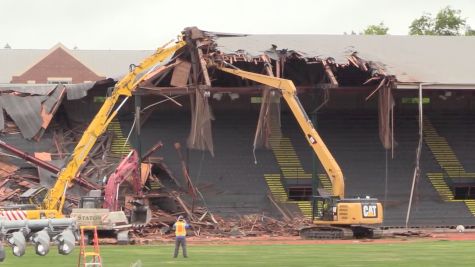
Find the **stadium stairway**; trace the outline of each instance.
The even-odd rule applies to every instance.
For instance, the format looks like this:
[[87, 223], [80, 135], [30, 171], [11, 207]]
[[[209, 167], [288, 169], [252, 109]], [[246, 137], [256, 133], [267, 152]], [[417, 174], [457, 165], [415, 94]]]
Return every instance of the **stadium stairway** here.
[[[427, 176], [436, 190], [437, 190], [444, 201], [453, 202], [464, 202], [471, 214], [475, 216], [475, 200], [456, 200], [450, 187], [453, 183], [452, 179], [465, 178], [475, 178], [475, 173], [467, 173], [464, 167], [445, 137], [440, 136], [438, 132], [428, 117], [424, 117], [424, 126], [423, 130], [424, 134], [424, 139], [434, 157], [439, 165], [443, 169], [444, 173], [427, 173]], [[446, 175], [448, 179], [444, 179]]]
[[114, 154], [119, 155], [126, 155], [130, 152], [131, 148], [131, 147], [123, 133], [120, 122], [119, 121], [116, 116], [110, 123], [107, 128], [107, 132], [108, 131], [113, 133], [111, 148], [111, 152]]
[[[416, 114], [410, 112], [397, 114], [395, 118], [395, 141], [396, 145], [393, 158], [383, 149], [378, 136], [378, 122], [377, 113], [365, 112], [359, 112], [335, 113], [331, 112], [319, 114], [317, 122], [318, 130], [326, 144], [341, 167], [345, 177], [346, 190], [345, 195], [349, 197], [363, 197], [367, 195], [378, 198], [384, 203], [385, 211], [385, 226], [392, 227], [404, 227], [413, 175], [415, 154], [418, 138], [418, 124]], [[435, 180], [420, 179], [417, 185], [409, 225], [418, 227], [429, 226], [441, 226], [463, 224], [474, 224], [472, 213], [463, 202], [445, 202], [440, 193], [444, 188], [440, 187], [436, 189], [432, 184], [441, 182], [440, 177], [430, 176]], [[304, 170], [312, 170], [311, 157], [312, 153], [291, 117], [284, 114], [282, 118], [283, 134], [291, 140], [297, 155], [301, 161]], [[426, 173], [438, 173], [442, 171], [441, 167], [432, 156], [429, 148], [424, 145], [422, 155], [421, 166], [424, 178]], [[444, 197], [450, 199], [450, 195]]]
[[[281, 172], [285, 182], [285, 185], [290, 184], [290, 180], [303, 179], [303, 183], [307, 185], [311, 185], [312, 174], [304, 170], [299, 157], [297, 155], [290, 138], [283, 136], [280, 128], [274, 127], [271, 132], [270, 142], [271, 148]], [[312, 209], [310, 201], [294, 201], [288, 200], [288, 196], [287, 191], [281, 179], [281, 175], [272, 175], [268, 174], [265, 178], [272, 194], [274, 198], [282, 203], [286, 203], [288, 204], [295, 203], [298, 207], [303, 215], [309, 218], [312, 218]], [[319, 187], [323, 187], [326, 191], [330, 192], [332, 191], [331, 182], [326, 174], [319, 174]]]
[[438, 134], [436, 130], [428, 118], [424, 117], [423, 131], [424, 135], [424, 140], [427, 145], [434, 156], [438, 163], [447, 174], [451, 177], [461, 176], [465, 176], [466, 174], [465, 170], [452, 149], [446, 139]]
[[270, 139], [270, 143], [272, 151], [275, 157], [283, 175], [285, 179], [300, 178], [311, 178], [311, 173], [306, 173], [301, 164], [300, 160], [297, 155], [293, 147], [290, 139], [282, 136], [280, 129], [272, 129], [272, 133]]
[[449, 187], [446, 180], [445, 179], [443, 173], [426, 173], [427, 176], [433, 186], [439, 194], [444, 201], [452, 201], [454, 200], [454, 196], [452, 191]]
[[281, 179], [281, 175], [279, 174], [264, 174], [264, 176], [265, 180], [274, 199], [279, 202], [284, 203], [288, 200], [288, 196], [286, 190], [283, 185]]

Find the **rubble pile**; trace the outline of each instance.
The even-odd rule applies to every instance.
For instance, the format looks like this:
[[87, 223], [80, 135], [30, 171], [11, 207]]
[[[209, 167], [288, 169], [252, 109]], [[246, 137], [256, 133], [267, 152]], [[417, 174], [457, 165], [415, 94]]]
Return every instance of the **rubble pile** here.
[[[59, 171], [69, 155], [68, 149], [70, 145], [74, 145], [82, 132], [79, 130], [55, 131], [52, 138], [53, 145], [48, 152], [35, 152], [33, 156], [25, 152], [24, 154], [42, 161], [49, 163], [55, 173], [35, 165], [35, 163], [25, 164], [22, 167], [11, 164], [12, 158], [21, 158], [8, 152], [2, 152], [0, 156], [0, 202], [8, 202], [3, 204], [19, 203], [19, 196], [29, 189], [42, 186], [49, 187], [56, 181], [51, 177]], [[68, 191], [66, 196], [70, 206], [77, 206], [80, 196], [91, 189], [101, 189], [103, 182], [103, 177], [113, 172], [120, 157], [109, 152], [112, 138], [110, 134], [106, 134], [101, 136], [79, 171], [76, 179], [68, 187]], [[69, 190], [74, 187], [77, 190]]]
[[[219, 237], [282, 236], [293, 236], [298, 235], [298, 228], [311, 224], [310, 220], [303, 217], [292, 218], [291, 222], [288, 218], [273, 218], [264, 213], [260, 214], [237, 215], [233, 217], [223, 217], [210, 211], [197, 196], [198, 188], [194, 187], [187, 172], [183, 172], [189, 183], [187, 187], [182, 187], [163, 162], [163, 158], [149, 157], [142, 165], [142, 197], [153, 212], [150, 223], [143, 225], [134, 225], [132, 229], [133, 240], [137, 243], [141, 243], [174, 236], [172, 226], [179, 215], [183, 215], [191, 226], [190, 235], [198, 237]], [[77, 207], [81, 195], [93, 189], [104, 189], [104, 177], [108, 177], [114, 172], [123, 156], [111, 153], [113, 134], [109, 133], [100, 137], [81, 167], [77, 176], [70, 188], [74, 187], [79, 190], [68, 190], [66, 195], [68, 202], [67, 208]], [[41, 186], [43, 178], [41, 168], [32, 164], [27, 167], [20, 167], [8, 162], [12, 154], [4, 153], [0, 158], [0, 205], [16, 204], [21, 202], [20, 195], [29, 189]], [[44, 161], [67, 160], [69, 144], [74, 144], [81, 134], [80, 129], [65, 131], [55, 131], [53, 135], [54, 146], [47, 152], [35, 153], [35, 157]], [[128, 212], [132, 210], [131, 200], [136, 197], [131, 190], [132, 180], [122, 185], [120, 197], [122, 209]], [[170, 175], [165, 178], [160, 177], [152, 171], [156, 167], [160, 168]], [[161, 203], [173, 203], [173, 209], [163, 208]], [[174, 186], [168, 187], [164, 185], [170, 183]], [[162, 181], [162, 179], [169, 179], [169, 181]], [[61, 167], [57, 167], [58, 172]]]
[[[223, 238], [236, 237], [277, 236], [298, 236], [300, 227], [311, 226], [311, 221], [304, 217], [295, 218], [291, 223], [261, 214], [250, 214], [232, 218], [224, 218], [218, 215], [212, 215], [205, 209], [199, 209], [194, 212], [195, 218], [186, 221], [192, 226], [188, 232], [190, 236], [201, 237], [219, 237]], [[134, 228], [133, 235], [135, 242], [140, 243], [148, 242], [148, 241], [174, 237], [174, 233], [171, 226], [176, 219], [176, 217], [162, 211], [154, 211], [152, 222], [142, 227], [138, 227]]]
[[297, 217], [293, 217], [292, 220], [287, 220], [268, 216], [264, 213], [258, 214], [237, 215], [232, 217], [223, 217], [213, 213], [205, 207], [201, 206], [191, 208], [182, 198], [177, 192], [166, 193], [167, 197], [175, 202], [180, 210], [176, 212], [168, 212], [156, 207], [152, 207], [152, 219], [149, 224], [140, 226], [135, 226], [133, 230], [133, 237], [136, 243], [144, 243], [165, 238], [172, 238], [174, 234], [172, 226], [178, 216], [182, 215], [190, 226], [189, 235], [197, 237], [203, 237], [208, 238], [213, 237], [218, 238], [241, 237], [272, 236], [298, 236], [300, 228], [306, 227], [312, 225], [311, 220], [303, 216]]

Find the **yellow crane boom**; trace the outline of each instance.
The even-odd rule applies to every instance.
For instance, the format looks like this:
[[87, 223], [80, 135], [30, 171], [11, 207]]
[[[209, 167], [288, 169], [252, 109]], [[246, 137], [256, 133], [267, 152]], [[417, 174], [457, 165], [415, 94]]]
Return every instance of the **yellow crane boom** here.
[[[85, 159], [100, 135], [103, 134], [110, 122], [116, 115], [118, 111], [139, 84], [145, 78], [145, 74], [138, 79], [139, 74], [172, 56], [177, 50], [186, 45], [185, 41], [181, 40], [170, 46], [158, 48], [155, 53], [145, 59], [116, 84], [112, 94], [106, 98], [105, 102], [89, 125], [76, 146], [68, 163], [60, 172], [54, 187], [49, 190], [43, 202], [41, 207], [44, 211], [27, 211], [32, 217], [41, 216], [41, 212], [44, 214], [57, 214], [53, 217], [61, 217], [64, 203], [64, 197], [67, 186], [76, 176], [79, 168]], [[115, 110], [114, 107], [121, 95], [127, 97]]]

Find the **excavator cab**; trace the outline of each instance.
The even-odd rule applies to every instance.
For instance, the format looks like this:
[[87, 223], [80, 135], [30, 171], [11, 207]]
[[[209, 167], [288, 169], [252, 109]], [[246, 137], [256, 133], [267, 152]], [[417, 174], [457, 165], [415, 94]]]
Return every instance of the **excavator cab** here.
[[377, 199], [368, 197], [360, 198], [347, 198], [341, 199], [335, 196], [313, 196], [313, 218], [314, 223], [319, 224], [350, 225], [370, 225], [381, 224], [383, 219], [383, 211], [382, 204]]
[[312, 205], [313, 209], [313, 213], [312, 220], [333, 221], [335, 220], [334, 216], [336, 215], [336, 211], [338, 198], [330, 196], [313, 196], [313, 201]]
[[85, 196], [81, 196], [79, 204], [79, 208], [83, 208], [94, 209], [102, 208], [102, 205], [104, 198], [103, 198], [101, 190], [92, 190]]

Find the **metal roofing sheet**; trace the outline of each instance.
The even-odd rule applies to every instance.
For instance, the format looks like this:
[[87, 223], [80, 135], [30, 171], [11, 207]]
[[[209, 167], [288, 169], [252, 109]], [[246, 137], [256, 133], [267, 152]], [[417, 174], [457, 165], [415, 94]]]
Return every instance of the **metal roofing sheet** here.
[[55, 89], [57, 85], [55, 84], [0, 84], [0, 92], [7, 92], [11, 91], [35, 95], [48, 95]]
[[93, 82], [89, 82], [87, 83], [73, 84], [69, 84], [65, 85], [66, 89], [67, 97], [68, 100], [74, 100], [82, 98], [86, 96], [87, 96], [87, 92], [96, 84]]
[[41, 109], [41, 104], [46, 98], [46, 96], [33, 96], [23, 97], [12, 95], [6, 94], [0, 96], [0, 100], [1, 104], [7, 113], [12, 119], [18, 127], [25, 138], [30, 139], [36, 135], [40, 129], [42, 124]]
[[51, 112], [53, 108], [60, 98], [64, 88], [63, 86], [57, 86], [55, 90], [53, 92], [43, 104], [44, 108], [47, 113], [51, 113]]
[[386, 72], [396, 76], [399, 82], [426, 82], [452, 84], [475, 84], [475, 65], [475, 54], [473, 50], [475, 46], [475, 37], [465, 36], [398, 36], [386, 35], [382, 36], [370, 35], [244, 35], [231, 37], [220, 36], [216, 38], [218, 49], [225, 53], [232, 53], [241, 50], [254, 56], [263, 54], [267, 50], [271, 49], [272, 45], [276, 45], [278, 50], [285, 49], [298, 51], [308, 57], [333, 58], [339, 63], [347, 63], [346, 56], [356, 51], [359, 57], [369, 61], [375, 61], [385, 68]]

